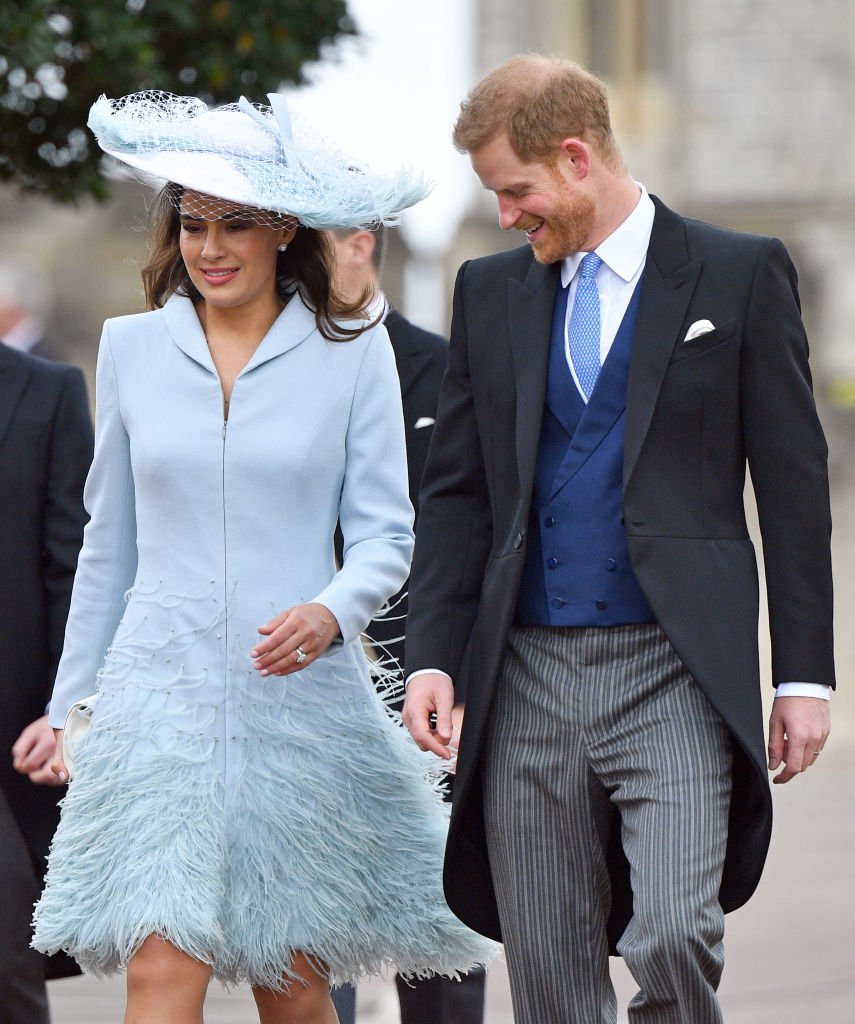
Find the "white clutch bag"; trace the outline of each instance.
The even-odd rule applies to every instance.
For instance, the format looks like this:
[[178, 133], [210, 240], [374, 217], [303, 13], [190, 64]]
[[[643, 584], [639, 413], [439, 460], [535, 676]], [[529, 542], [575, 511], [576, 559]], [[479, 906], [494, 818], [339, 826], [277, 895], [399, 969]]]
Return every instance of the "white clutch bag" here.
[[94, 707], [98, 699], [98, 694], [94, 693], [73, 704], [67, 713], [63, 728], [63, 759], [70, 778], [74, 772], [73, 764], [76, 750], [81, 742], [86, 736], [91, 725], [91, 718]]

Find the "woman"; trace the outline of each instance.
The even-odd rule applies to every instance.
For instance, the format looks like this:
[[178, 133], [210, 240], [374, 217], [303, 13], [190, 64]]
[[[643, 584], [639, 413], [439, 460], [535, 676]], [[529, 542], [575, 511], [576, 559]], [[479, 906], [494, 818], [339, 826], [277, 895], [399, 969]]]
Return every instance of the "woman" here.
[[[425, 763], [376, 698], [357, 636], [407, 574], [412, 538], [398, 383], [388, 338], [331, 295], [325, 226], [390, 219], [425, 192], [419, 181], [372, 177], [327, 154], [297, 148], [280, 97], [268, 113], [245, 103], [210, 111], [198, 102], [154, 93], [94, 105], [90, 123], [102, 147], [128, 164], [171, 179], [153, 209], [154, 251], [143, 274], [150, 311], [106, 322], [99, 352], [95, 456], [85, 495], [90, 514], [50, 713], [57, 732], [69, 707], [99, 684], [91, 729], [79, 748], [36, 919], [35, 945], [42, 950], [67, 949], [87, 969], [107, 973], [127, 964], [128, 1023], [200, 1021], [209, 977], [250, 982], [264, 1023], [336, 1021], [326, 986], [390, 965], [409, 973], [454, 972], [483, 961], [490, 949], [450, 915], [441, 896], [440, 869], [445, 823], [437, 796], [424, 781]], [[336, 572], [332, 540], [337, 521], [344, 536], [343, 566]], [[60, 748], [55, 771], [66, 774]]]

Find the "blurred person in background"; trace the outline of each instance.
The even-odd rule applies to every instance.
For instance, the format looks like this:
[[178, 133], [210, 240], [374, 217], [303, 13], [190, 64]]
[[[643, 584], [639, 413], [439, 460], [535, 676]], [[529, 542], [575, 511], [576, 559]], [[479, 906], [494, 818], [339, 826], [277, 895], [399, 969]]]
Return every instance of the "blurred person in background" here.
[[[617, 1008], [608, 968], [609, 949], [622, 955], [640, 988], [628, 1010], [632, 1024], [721, 1024], [717, 991], [723, 967], [724, 913], [745, 904], [758, 884], [771, 835], [772, 805], [767, 772], [785, 784], [816, 763], [829, 733], [829, 693], [834, 681], [827, 447], [815, 408], [794, 269], [781, 241], [729, 231], [680, 217], [633, 180], [616, 146], [604, 83], [569, 61], [530, 55], [509, 61], [481, 81], [462, 104], [453, 137], [487, 191], [497, 198], [500, 226], [521, 232], [522, 247], [463, 264], [455, 290], [449, 361], [423, 484], [410, 594], [405, 719], [420, 746], [448, 756], [453, 702], [466, 700], [444, 877], [448, 903], [472, 927], [504, 941], [517, 1024], [615, 1022]], [[765, 746], [759, 673], [757, 565], [743, 507], [747, 466], [759, 510], [776, 692]]]
[[[367, 314], [372, 319], [380, 317], [392, 344], [400, 386], [405, 430], [409, 496], [418, 522], [418, 492], [435, 421], [438, 395], [446, 363], [448, 344], [446, 339], [413, 324], [389, 304], [382, 289], [380, 276], [385, 253], [386, 231], [382, 228], [377, 231], [355, 230], [338, 230], [330, 232], [335, 258], [335, 280], [337, 286], [352, 302], [367, 294], [371, 295]], [[368, 630], [370, 636], [393, 661], [392, 667], [403, 667], [405, 652], [405, 630], [407, 607], [407, 584], [388, 602], [389, 612], [372, 621]]]
[[[446, 339], [414, 325], [388, 303], [380, 285], [387, 232], [382, 228], [377, 231], [339, 230], [330, 233], [335, 256], [335, 281], [342, 294], [354, 303], [367, 293], [372, 296], [368, 311], [369, 318], [382, 317], [393, 348], [401, 390], [407, 455], [409, 492], [418, 525], [418, 492], [436, 416], [438, 395], [446, 363], [448, 345]], [[481, 1024], [484, 1008], [485, 972], [477, 969], [457, 981], [438, 976], [422, 981], [408, 981], [396, 975], [395, 981], [400, 1005], [401, 1024]], [[404, 665], [407, 601], [405, 584], [401, 591], [388, 602], [388, 613], [372, 621], [366, 632], [377, 648], [377, 655], [395, 671]], [[341, 1024], [353, 1024], [355, 1017], [356, 989], [352, 985], [332, 990]], [[448, 790], [449, 795], [454, 776], [449, 775]]]
[[0, 260], [0, 448], [0, 693], [4, 702], [0, 723], [0, 931], [0, 1016], [5, 1024], [45, 1024], [49, 1018], [45, 980], [79, 974], [78, 966], [62, 952], [48, 958], [30, 948], [32, 909], [41, 889], [49, 845], [59, 819], [58, 801], [66, 790], [49, 768], [56, 743], [45, 713], [60, 655], [73, 580], [86, 519], [82, 499], [84, 482], [92, 456], [93, 437], [85, 384], [81, 370], [26, 353], [39, 350], [49, 293], [43, 277], [26, 264]]
[[52, 305], [52, 290], [46, 274], [40, 266], [28, 259], [20, 258], [0, 257], [0, 339], [10, 348], [44, 357], [53, 357], [57, 352], [45, 336], [46, 326]]

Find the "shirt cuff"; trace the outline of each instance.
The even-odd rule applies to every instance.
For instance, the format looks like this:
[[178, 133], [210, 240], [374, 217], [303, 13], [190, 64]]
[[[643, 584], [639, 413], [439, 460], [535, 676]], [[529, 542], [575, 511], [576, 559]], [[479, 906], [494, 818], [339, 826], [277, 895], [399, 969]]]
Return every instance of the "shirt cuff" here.
[[776, 692], [776, 697], [788, 697], [793, 696], [818, 698], [819, 699], [830, 700], [831, 694], [831, 687], [827, 685], [814, 683], [802, 682], [783, 682], [778, 684]]
[[452, 681], [451, 676], [447, 673], [441, 670], [433, 668], [427, 668], [423, 669], [417, 670], [408, 675], [405, 681], [405, 690], [411, 681], [418, 676], [426, 674], [438, 674], [443, 676], [451, 682]]

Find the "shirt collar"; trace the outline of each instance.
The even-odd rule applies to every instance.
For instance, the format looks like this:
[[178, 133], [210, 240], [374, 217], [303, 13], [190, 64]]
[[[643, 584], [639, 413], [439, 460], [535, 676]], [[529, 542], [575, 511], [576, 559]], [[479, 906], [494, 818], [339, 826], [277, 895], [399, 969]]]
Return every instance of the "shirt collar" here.
[[370, 301], [366, 308], [367, 318], [372, 322], [380, 316], [380, 322], [384, 323], [390, 310], [390, 305], [385, 295], [382, 291], [378, 291]]
[[[640, 191], [639, 199], [633, 210], [619, 227], [598, 246], [595, 252], [611, 270], [627, 283], [633, 279], [645, 260], [653, 224], [655, 207], [644, 185], [636, 181]], [[586, 252], [579, 251], [562, 260], [561, 273], [562, 286], [566, 287], [571, 282]]]

